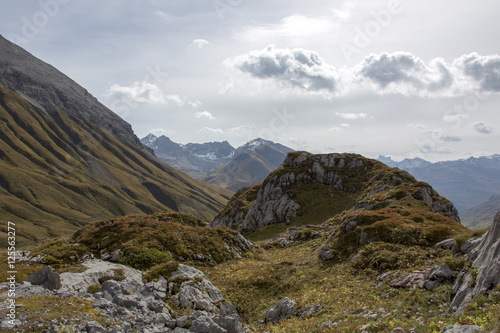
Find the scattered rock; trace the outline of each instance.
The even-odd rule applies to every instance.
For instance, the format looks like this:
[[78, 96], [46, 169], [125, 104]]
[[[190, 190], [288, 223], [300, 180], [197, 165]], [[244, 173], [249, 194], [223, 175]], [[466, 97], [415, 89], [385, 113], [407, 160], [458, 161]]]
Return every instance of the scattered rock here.
[[320, 304], [316, 304], [309, 307], [304, 307], [300, 310], [298, 315], [299, 319], [305, 319], [318, 315], [324, 311], [324, 309]]
[[467, 254], [471, 252], [476, 246], [478, 246], [481, 240], [481, 237], [474, 237], [476, 238], [472, 238], [463, 243], [460, 248], [460, 252]]
[[457, 253], [458, 251], [458, 245], [455, 239], [447, 239], [437, 243], [434, 247], [435, 249], [439, 249], [450, 250], [454, 253]]
[[297, 313], [296, 303], [286, 296], [284, 299], [283, 299], [265, 313], [265, 317], [264, 322], [267, 323], [271, 323], [278, 322], [284, 319], [289, 319]]
[[424, 280], [425, 276], [424, 272], [418, 271], [417, 272], [405, 274], [393, 280], [389, 283], [390, 286], [394, 288], [408, 288]]
[[478, 326], [474, 325], [450, 325], [442, 328], [441, 332], [444, 333], [471, 333], [486, 332], [485, 330]]

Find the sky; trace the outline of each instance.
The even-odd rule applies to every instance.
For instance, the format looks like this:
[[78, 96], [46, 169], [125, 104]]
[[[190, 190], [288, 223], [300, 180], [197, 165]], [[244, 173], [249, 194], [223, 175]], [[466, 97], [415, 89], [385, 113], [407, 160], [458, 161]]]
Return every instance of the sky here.
[[370, 1], [270, 0], [59, 0], [15, 1], [1, 0], [0, 34], [65, 73], [129, 123], [140, 139], [150, 133], [167, 136], [177, 143], [227, 141], [236, 147], [258, 137], [278, 142], [296, 150], [305, 150], [313, 153], [352, 152], [370, 157], [389, 156], [396, 160], [419, 157], [432, 161], [449, 160], [500, 153], [500, 2], [496, 0], [471, 1], [467, 0], [374, 0]]

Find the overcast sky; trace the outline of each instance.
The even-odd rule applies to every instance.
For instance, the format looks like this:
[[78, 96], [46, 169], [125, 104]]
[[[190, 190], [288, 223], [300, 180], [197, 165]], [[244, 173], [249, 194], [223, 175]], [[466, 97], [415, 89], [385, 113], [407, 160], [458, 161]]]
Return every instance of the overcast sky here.
[[496, 0], [469, 1], [461, 0], [420, 1], [400, 0], [347, 1], [249, 0], [61, 0], [15, 1], [1, 0], [0, 34], [62, 71], [87, 89], [102, 102], [131, 124], [139, 138], [151, 133], [167, 136], [180, 143], [228, 140], [235, 147], [257, 137], [279, 142], [292, 148], [316, 153], [337, 152], [355, 152], [371, 157], [390, 154], [395, 159], [418, 156], [433, 161], [500, 153], [500, 2]]

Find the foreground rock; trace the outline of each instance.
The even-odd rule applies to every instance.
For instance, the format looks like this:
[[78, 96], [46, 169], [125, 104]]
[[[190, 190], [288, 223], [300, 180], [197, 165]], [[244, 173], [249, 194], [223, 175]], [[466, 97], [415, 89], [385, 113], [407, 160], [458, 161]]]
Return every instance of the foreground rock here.
[[[222, 294], [206, 277], [202, 272], [190, 266], [172, 263], [172, 271], [166, 276], [160, 275], [157, 282], [143, 283], [140, 271], [122, 265], [96, 260], [90, 260], [83, 263], [88, 269], [83, 273], [60, 273], [60, 289], [50, 290], [42, 285], [34, 285], [26, 281], [17, 287], [17, 297], [44, 295], [62, 297], [79, 297], [91, 301], [94, 309], [102, 312], [97, 316], [110, 323], [117, 323], [117, 325], [106, 327], [94, 321], [87, 322], [87, 314], [81, 314], [82, 318], [72, 318], [72, 323], [67, 326], [67, 321], [61, 322], [52, 319], [49, 332], [56, 332], [61, 329], [70, 332], [113, 332], [117, 333], [136, 332], [204, 332], [237, 333], [243, 332], [239, 314], [234, 306], [225, 302]], [[48, 266], [32, 276], [45, 276], [49, 273], [56, 274]], [[36, 323], [17, 322], [18, 326]]]
[[289, 319], [297, 313], [296, 303], [286, 296], [284, 299], [283, 299], [270, 309], [266, 313], [264, 323], [274, 323], [283, 320]]
[[458, 314], [462, 313], [467, 304], [480, 294], [487, 292], [491, 290], [500, 283], [500, 212], [495, 217], [492, 228], [485, 234], [481, 238], [477, 246], [470, 251], [469, 258], [472, 262], [472, 267], [471, 271], [461, 273], [458, 278], [452, 292], [452, 301], [449, 312], [455, 312]]

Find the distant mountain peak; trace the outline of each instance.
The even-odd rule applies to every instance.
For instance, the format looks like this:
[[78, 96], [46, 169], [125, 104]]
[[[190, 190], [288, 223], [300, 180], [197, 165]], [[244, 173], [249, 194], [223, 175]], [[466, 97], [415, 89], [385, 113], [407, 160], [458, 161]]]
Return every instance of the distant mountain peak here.
[[151, 133], [150, 132], [147, 136], [142, 139], [141, 140], [142, 143], [146, 145], [148, 145], [148, 143], [152, 143], [158, 139], [158, 137]]

